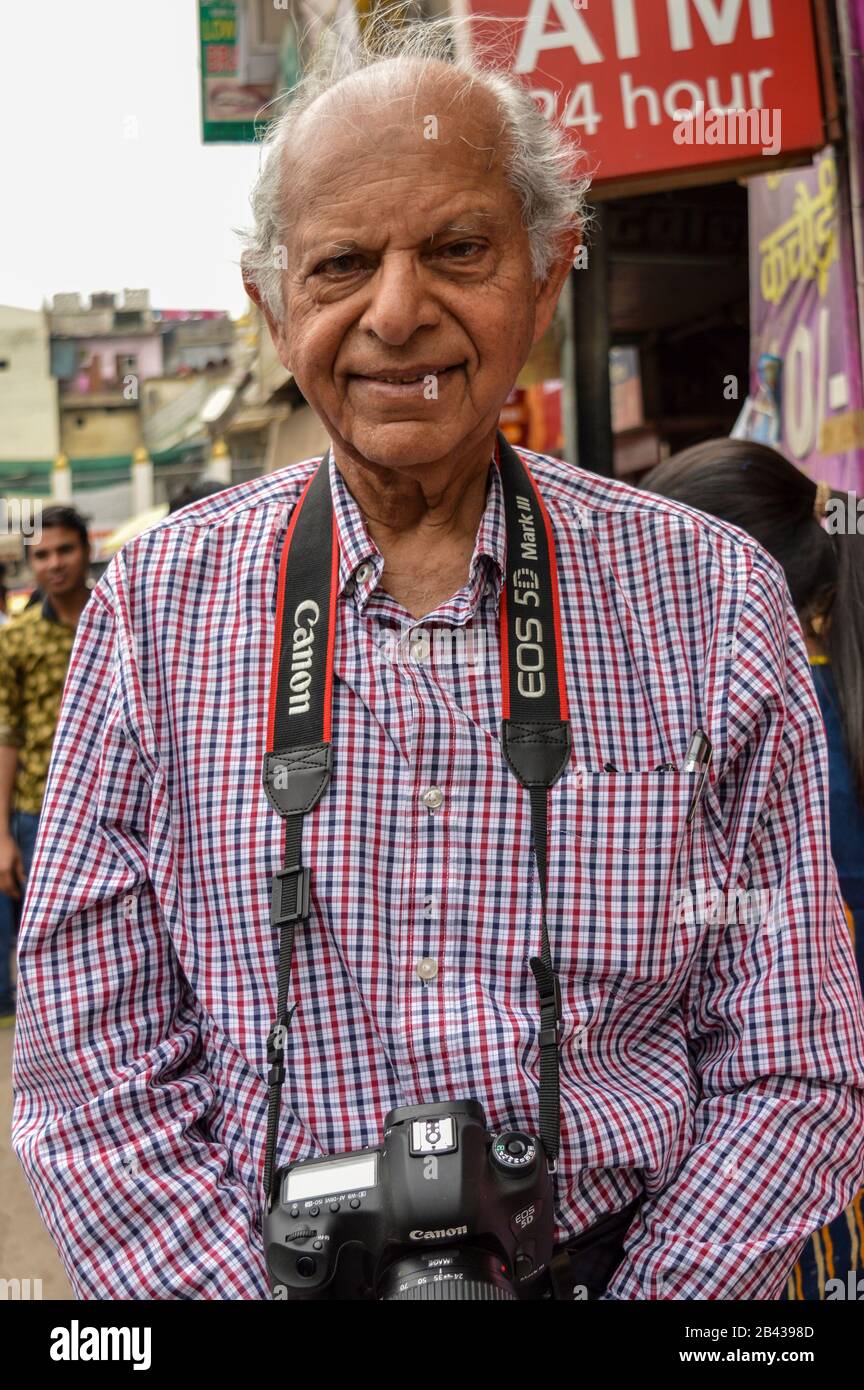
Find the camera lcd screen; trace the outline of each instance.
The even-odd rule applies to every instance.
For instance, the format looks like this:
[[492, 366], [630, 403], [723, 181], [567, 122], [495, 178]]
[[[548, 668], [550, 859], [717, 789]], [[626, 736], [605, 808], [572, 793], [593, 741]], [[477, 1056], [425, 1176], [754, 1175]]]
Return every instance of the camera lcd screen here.
[[377, 1153], [366, 1156], [352, 1158], [331, 1163], [298, 1167], [287, 1174], [285, 1200], [296, 1201], [374, 1187], [377, 1182]]

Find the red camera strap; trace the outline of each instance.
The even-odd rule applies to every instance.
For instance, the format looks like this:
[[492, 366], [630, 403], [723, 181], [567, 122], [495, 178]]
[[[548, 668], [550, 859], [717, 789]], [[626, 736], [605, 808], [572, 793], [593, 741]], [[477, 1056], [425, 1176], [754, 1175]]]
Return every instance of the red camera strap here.
[[[268, 1204], [274, 1197], [273, 1173], [288, 1029], [295, 1006], [287, 1006], [294, 932], [309, 916], [310, 874], [301, 857], [303, 818], [325, 793], [332, 767], [332, 702], [339, 550], [331, 493], [328, 453], [308, 483], [291, 516], [280, 563], [276, 629], [263, 782], [268, 801], [286, 822], [285, 866], [273, 876], [270, 923], [281, 931], [276, 1020], [267, 1041], [269, 1098], [265, 1182]], [[556, 1165], [559, 1143], [558, 1035], [560, 1023], [560, 995], [551, 957], [546, 919], [546, 854], [548, 790], [568, 765], [570, 743], [554, 541], [548, 511], [526, 464], [499, 433], [495, 453], [504, 495], [507, 544], [506, 571], [500, 606], [502, 710], [501, 739], [503, 756], [530, 796], [534, 845], [541, 885], [541, 952], [530, 960], [540, 996], [540, 1135], [551, 1169]]]

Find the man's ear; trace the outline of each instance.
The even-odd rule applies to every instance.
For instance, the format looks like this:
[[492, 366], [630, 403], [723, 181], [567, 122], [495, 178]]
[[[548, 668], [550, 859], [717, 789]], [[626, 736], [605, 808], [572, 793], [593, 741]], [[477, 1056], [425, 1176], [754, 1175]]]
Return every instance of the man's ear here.
[[567, 237], [558, 256], [554, 260], [544, 281], [537, 285], [535, 304], [535, 324], [533, 341], [534, 345], [542, 338], [551, 323], [558, 300], [568, 275], [574, 264], [577, 250], [582, 240], [580, 232], [576, 232]]
[[257, 284], [253, 278], [243, 258], [241, 258], [241, 269], [244, 288], [248, 296], [256, 305], [265, 318], [269, 332], [279, 359], [288, 371], [292, 370], [289, 358], [289, 351], [285, 337], [283, 323], [275, 318], [269, 306], [263, 299]]

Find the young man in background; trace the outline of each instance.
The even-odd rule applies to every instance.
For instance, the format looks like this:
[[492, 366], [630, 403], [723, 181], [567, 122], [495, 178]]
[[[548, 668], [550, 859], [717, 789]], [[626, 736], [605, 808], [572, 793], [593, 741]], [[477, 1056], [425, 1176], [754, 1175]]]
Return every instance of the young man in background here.
[[91, 557], [85, 519], [72, 507], [54, 505], [43, 509], [41, 539], [27, 544], [29, 566], [43, 598], [0, 628], [0, 1018], [14, 1013], [11, 955], [23, 903], [23, 890], [32, 859], [58, 713], [78, 621], [90, 595], [87, 580]]

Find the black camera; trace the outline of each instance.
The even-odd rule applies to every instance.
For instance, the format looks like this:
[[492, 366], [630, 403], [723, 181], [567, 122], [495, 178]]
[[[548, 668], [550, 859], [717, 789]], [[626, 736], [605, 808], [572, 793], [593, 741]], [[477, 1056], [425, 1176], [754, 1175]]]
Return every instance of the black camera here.
[[536, 1137], [522, 1131], [489, 1132], [482, 1104], [470, 1100], [393, 1109], [387, 1116], [381, 1146], [295, 1163], [277, 1174], [277, 1197], [265, 1219], [264, 1242], [274, 1299], [401, 1300], [486, 1300], [539, 1298], [547, 1294], [554, 1233], [554, 1192], [542, 1145]]

